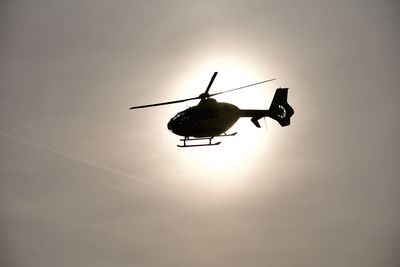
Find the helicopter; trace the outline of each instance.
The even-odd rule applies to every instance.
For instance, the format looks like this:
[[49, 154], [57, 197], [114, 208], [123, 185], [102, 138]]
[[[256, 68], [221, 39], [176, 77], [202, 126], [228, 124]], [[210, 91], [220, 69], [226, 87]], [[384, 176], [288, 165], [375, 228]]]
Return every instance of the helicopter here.
[[190, 107], [178, 113], [168, 122], [167, 127], [172, 133], [183, 137], [180, 141], [184, 143], [176, 146], [181, 147], [216, 146], [222, 143], [211, 141], [216, 137], [222, 137], [235, 136], [237, 132], [229, 134], [226, 132], [242, 117], [249, 117], [254, 125], [259, 128], [261, 127], [258, 120], [265, 117], [269, 117], [277, 121], [283, 127], [290, 125], [290, 119], [294, 112], [293, 108], [287, 103], [288, 88], [277, 88], [269, 109], [265, 110], [240, 109], [236, 106], [230, 103], [219, 102], [211, 97], [222, 94], [246, 88], [275, 80], [271, 79], [220, 92], [210, 94], [209, 91], [218, 73], [214, 72], [208, 85], [205, 92], [196, 97], [145, 105], [131, 107], [130, 110], [166, 105], [179, 103], [194, 100], [201, 100], [196, 106]]

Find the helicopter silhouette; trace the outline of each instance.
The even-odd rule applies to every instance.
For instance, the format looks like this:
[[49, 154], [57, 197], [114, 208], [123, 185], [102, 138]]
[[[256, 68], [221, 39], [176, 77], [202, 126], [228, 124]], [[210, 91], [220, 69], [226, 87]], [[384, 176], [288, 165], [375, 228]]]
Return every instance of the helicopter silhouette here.
[[[237, 132], [229, 134], [225, 133], [242, 117], [249, 117], [254, 125], [259, 128], [261, 127], [258, 120], [265, 117], [269, 117], [277, 121], [283, 127], [290, 125], [290, 119], [294, 112], [293, 108], [287, 103], [288, 88], [277, 88], [269, 109], [265, 110], [240, 109], [235, 105], [228, 103], [218, 102], [212, 97], [217, 95], [242, 89], [275, 80], [271, 79], [228, 90], [211, 94], [210, 95], [209, 91], [218, 73], [215, 71], [204, 93], [196, 97], [159, 103], [131, 107], [130, 109], [138, 109], [179, 103], [199, 99], [200, 101], [197, 105], [177, 113], [167, 124], [168, 129], [175, 134], [185, 138], [179, 140], [183, 142], [179, 147], [213, 146], [221, 144], [221, 142], [212, 142], [213, 138], [220, 137], [235, 136]], [[196, 141], [205, 139], [207, 142], [202, 144], [194, 143], [189, 144], [186, 142]]]

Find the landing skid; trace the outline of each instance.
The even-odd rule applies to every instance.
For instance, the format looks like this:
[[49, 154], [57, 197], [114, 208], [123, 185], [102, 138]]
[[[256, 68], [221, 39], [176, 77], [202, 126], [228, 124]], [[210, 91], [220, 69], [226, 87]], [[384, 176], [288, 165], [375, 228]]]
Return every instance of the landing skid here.
[[[192, 137], [194, 138], [188, 137], [183, 138], [185, 139], [181, 139], [179, 140], [183, 142], [183, 145], [176, 145], [179, 147], [192, 147], [211, 146], [215, 146], [221, 144], [221, 142], [212, 143], [212, 139], [215, 137], [223, 137], [234, 136], [238, 133], [236, 131], [235, 133], [229, 134], [224, 133], [224, 134], [216, 136], [206, 137], [198, 137], [200, 138]], [[200, 140], [208, 140], [208, 143], [200, 144], [187, 144], [187, 142], [194, 141], [198, 141]]]

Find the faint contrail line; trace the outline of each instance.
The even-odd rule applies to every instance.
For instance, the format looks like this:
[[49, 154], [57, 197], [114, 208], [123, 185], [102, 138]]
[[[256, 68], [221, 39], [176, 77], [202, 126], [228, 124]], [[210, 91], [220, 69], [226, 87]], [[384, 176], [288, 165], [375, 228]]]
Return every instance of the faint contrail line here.
[[37, 143], [31, 140], [24, 138], [19, 137], [15, 135], [11, 134], [5, 132], [0, 130], [0, 135], [34, 146], [41, 149], [46, 150], [65, 157], [95, 167], [115, 174], [135, 180], [144, 184], [170, 191], [174, 191], [173, 189], [154, 183], [148, 181], [144, 179], [136, 177], [118, 170], [107, 166], [102, 165], [97, 163], [77, 156], [64, 152], [43, 144]]

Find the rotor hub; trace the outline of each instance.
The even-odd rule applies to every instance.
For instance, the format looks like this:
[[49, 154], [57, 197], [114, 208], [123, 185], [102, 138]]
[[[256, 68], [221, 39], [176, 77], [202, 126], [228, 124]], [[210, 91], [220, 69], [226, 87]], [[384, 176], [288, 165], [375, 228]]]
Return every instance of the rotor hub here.
[[209, 98], [210, 95], [207, 93], [203, 93], [199, 95], [199, 98], [203, 100]]

